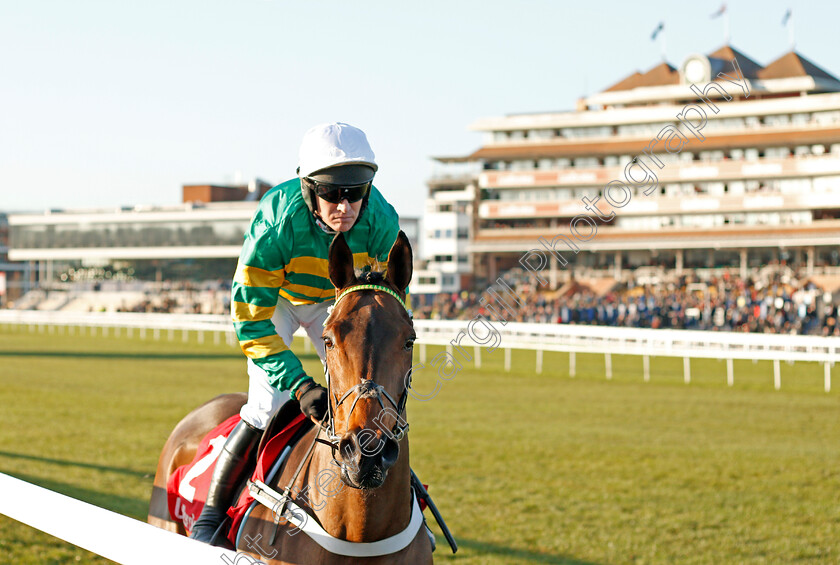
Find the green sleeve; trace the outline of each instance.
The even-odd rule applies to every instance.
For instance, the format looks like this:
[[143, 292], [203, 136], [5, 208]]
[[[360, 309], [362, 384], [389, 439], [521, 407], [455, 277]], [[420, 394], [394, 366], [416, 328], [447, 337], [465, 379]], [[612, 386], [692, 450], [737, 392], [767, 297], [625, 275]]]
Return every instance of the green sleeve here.
[[263, 218], [261, 205], [244, 240], [232, 286], [231, 313], [234, 327], [242, 352], [268, 374], [268, 383], [279, 390], [289, 390], [293, 393], [307, 378], [299, 360], [279, 336], [271, 319], [276, 307], [279, 296], [279, 289], [285, 279], [285, 266], [288, 253], [277, 234], [279, 227], [268, 222]]

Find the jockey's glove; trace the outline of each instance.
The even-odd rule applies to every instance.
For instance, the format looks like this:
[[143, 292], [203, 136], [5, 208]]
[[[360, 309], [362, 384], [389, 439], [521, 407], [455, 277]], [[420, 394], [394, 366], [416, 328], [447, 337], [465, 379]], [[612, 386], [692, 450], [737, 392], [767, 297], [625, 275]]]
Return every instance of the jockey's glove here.
[[309, 379], [297, 389], [295, 394], [304, 415], [309, 416], [319, 421], [322, 420], [327, 410], [327, 391], [324, 387]]

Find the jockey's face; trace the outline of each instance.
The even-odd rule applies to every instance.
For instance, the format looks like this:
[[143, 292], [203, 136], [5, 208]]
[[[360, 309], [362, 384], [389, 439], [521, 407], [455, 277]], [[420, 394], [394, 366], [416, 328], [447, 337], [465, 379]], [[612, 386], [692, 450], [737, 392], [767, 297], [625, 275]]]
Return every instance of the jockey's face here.
[[350, 203], [345, 199], [336, 204], [330, 203], [320, 197], [316, 198], [318, 207], [318, 214], [322, 221], [335, 231], [340, 232], [347, 232], [355, 223], [362, 205], [362, 200]]

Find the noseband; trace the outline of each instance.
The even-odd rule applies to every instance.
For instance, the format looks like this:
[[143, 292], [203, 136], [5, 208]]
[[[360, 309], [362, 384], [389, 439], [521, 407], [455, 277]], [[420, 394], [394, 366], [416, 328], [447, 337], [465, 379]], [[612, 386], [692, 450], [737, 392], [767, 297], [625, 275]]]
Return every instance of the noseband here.
[[[411, 381], [411, 372], [408, 373], [408, 383], [397, 403], [383, 386], [377, 384], [370, 380], [364, 379], [346, 391], [339, 400], [333, 393], [329, 367], [325, 356], [324, 368], [329, 394], [327, 422], [328, 430], [327, 440], [318, 440], [329, 445], [333, 451], [333, 459], [335, 459], [335, 452], [342, 437], [335, 435], [334, 413], [353, 393], [357, 394], [348, 411], [346, 426], [349, 426], [350, 417], [356, 405], [361, 398], [376, 398], [380, 406], [384, 411], [383, 395], [393, 408], [397, 415], [395, 423], [389, 435], [398, 442], [403, 438], [409, 427], [407, 421], [404, 425], [400, 424], [406, 406], [408, 391]], [[407, 312], [409, 319], [413, 319], [413, 314], [399, 295], [391, 289], [384, 286], [372, 284], [362, 284], [347, 288], [337, 295], [335, 303], [327, 309], [330, 316], [341, 299], [353, 292], [368, 290], [384, 292], [394, 297]]]

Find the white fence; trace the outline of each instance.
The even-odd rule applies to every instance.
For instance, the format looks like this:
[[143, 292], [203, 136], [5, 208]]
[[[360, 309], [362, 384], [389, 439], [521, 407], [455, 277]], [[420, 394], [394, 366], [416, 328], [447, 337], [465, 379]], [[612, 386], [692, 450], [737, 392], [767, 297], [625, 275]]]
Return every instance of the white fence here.
[[[727, 385], [734, 386], [733, 360], [772, 360], [774, 368], [774, 385], [777, 390], [781, 388], [780, 362], [810, 361], [824, 363], [824, 390], [829, 393], [831, 386], [831, 369], [840, 357], [840, 338], [830, 337], [707, 331], [652, 329], [583, 325], [522, 323], [493, 324], [499, 332], [498, 340], [484, 324], [461, 321], [416, 321], [419, 342], [446, 346], [451, 354], [459, 345], [482, 344], [474, 347], [475, 364], [481, 367], [481, 350], [497, 343], [505, 352], [505, 369], [510, 371], [511, 349], [527, 349], [536, 351], [535, 370], [539, 374], [542, 370], [544, 351], [569, 352], [569, 375], [576, 376], [576, 352], [604, 354], [606, 379], [612, 378], [612, 354], [625, 354], [643, 356], [643, 377], [646, 382], [650, 380], [650, 356], [683, 357], [684, 382], [690, 383], [690, 358], [726, 359], [727, 369]], [[421, 345], [421, 361], [425, 362], [425, 352]]]
[[204, 544], [153, 526], [17, 479], [0, 472], [0, 513], [30, 526], [124, 565], [134, 565], [195, 563], [204, 565], [245, 564], [262, 563], [236, 552]]
[[[576, 372], [576, 353], [592, 353], [605, 355], [605, 376], [612, 379], [612, 354], [626, 354], [643, 356], [643, 380], [650, 380], [649, 361], [652, 356], [684, 358], [684, 381], [690, 383], [690, 358], [726, 359], [727, 365], [727, 382], [731, 387], [734, 382], [733, 360], [772, 360], [774, 368], [774, 387], [781, 388], [780, 362], [812, 361], [824, 364], [824, 389], [829, 393], [831, 386], [831, 369], [840, 357], [840, 338], [830, 337], [685, 330], [659, 330], [601, 326], [522, 323], [509, 323], [503, 326], [498, 322], [488, 325], [468, 320], [449, 321], [417, 320], [415, 324], [421, 363], [426, 361], [426, 345], [443, 345], [450, 353], [459, 347], [473, 347], [474, 361], [480, 368], [482, 351], [499, 348], [504, 350], [506, 371], [511, 369], [511, 349], [535, 350], [535, 372], [542, 372], [544, 351], [569, 352], [569, 375], [574, 376]], [[0, 310], [0, 323], [26, 325], [33, 332], [38, 329], [62, 327], [71, 332], [98, 329], [105, 334], [111, 331], [118, 335], [124, 330], [131, 336], [135, 331], [145, 338], [149, 332], [159, 340], [164, 331], [171, 340], [179, 330], [185, 341], [189, 332], [195, 332], [202, 343], [209, 332], [217, 344], [224, 338], [229, 345], [236, 342], [229, 317], [225, 315], [130, 313], [70, 313], [58, 311], [34, 311]]]

